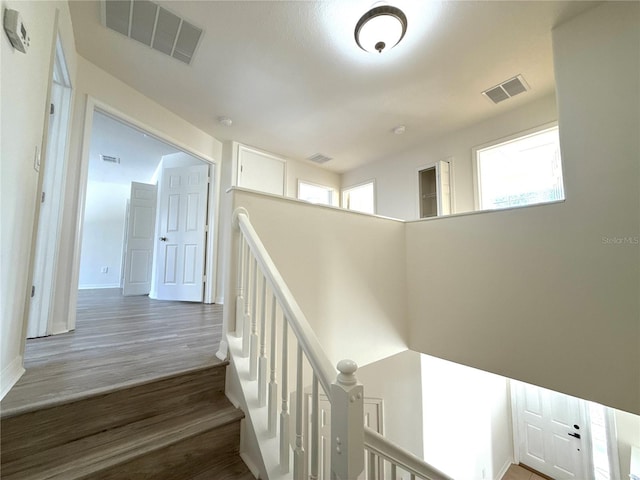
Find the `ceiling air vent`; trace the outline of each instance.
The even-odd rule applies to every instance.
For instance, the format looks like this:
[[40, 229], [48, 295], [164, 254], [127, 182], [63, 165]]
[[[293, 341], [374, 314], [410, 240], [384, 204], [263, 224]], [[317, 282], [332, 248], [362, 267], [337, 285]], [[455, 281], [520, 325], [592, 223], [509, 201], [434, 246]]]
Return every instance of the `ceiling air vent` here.
[[315, 163], [322, 164], [323, 164], [333, 159], [325, 155], [318, 153], [308, 157], [308, 161], [309, 160]]
[[102, 161], [111, 163], [120, 164], [120, 157], [111, 156], [107, 155], [102, 155], [101, 153], [100, 157]]
[[502, 101], [529, 90], [529, 87], [522, 76], [521, 74], [505, 81], [500, 84], [482, 92], [482, 94], [496, 104]]
[[155, 3], [148, 0], [103, 0], [103, 23], [107, 28], [111, 29], [185, 63], [190, 64], [203, 32], [202, 30]]

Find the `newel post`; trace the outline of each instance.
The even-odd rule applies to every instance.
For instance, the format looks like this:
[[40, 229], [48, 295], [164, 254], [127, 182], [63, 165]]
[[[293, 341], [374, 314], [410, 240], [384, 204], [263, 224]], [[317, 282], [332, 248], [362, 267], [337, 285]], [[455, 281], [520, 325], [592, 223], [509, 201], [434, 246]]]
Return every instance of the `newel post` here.
[[[245, 292], [243, 287], [245, 282], [244, 276], [245, 272], [244, 265], [245, 256], [244, 253], [245, 247], [244, 236], [240, 230], [239, 221], [239, 215], [249, 216], [247, 210], [242, 207], [238, 207], [233, 211], [232, 226], [233, 224], [231, 245], [232, 257], [235, 261], [236, 265], [236, 291], [235, 312], [236, 332], [238, 329], [238, 325], [242, 324], [244, 315]], [[236, 245], [235, 255], [233, 255], [234, 247]]]
[[343, 360], [338, 363], [337, 368], [340, 372], [331, 387], [331, 478], [337, 480], [347, 480], [357, 478], [364, 469], [364, 424], [363, 401], [363, 386], [357, 382], [355, 375], [357, 364], [351, 360]]

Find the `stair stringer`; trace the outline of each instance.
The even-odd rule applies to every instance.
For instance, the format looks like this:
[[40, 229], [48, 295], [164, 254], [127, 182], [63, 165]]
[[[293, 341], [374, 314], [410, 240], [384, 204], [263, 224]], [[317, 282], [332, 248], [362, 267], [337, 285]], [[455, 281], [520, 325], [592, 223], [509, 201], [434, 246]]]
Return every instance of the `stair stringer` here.
[[229, 356], [229, 364], [227, 368], [226, 383], [226, 395], [233, 404], [245, 412], [245, 416], [241, 428], [241, 440], [240, 455], [254, 475], [263, 480], [283, 480], [291, 478], [292, 466], [289, 472], [283, 472], [279, 464], [279, 441], [278, 436], [270, 438], [267, 432], [267, 407], [259, 407], [258, 399], [257, 382], [249, 380], [249, 357], [242, 357], [242, 340], [228, 334]]

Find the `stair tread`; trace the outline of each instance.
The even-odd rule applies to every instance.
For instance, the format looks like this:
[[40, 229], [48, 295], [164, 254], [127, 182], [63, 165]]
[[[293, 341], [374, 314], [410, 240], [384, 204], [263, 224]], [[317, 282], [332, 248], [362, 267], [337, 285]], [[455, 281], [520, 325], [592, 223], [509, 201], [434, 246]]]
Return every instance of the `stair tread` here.
[[5, 419], [45, 409], [53, 408], [68, 404], [106, 395], [108, 395], [173, 379], [182, 377], [188, 375], [215, 369], [220, 369], [224, 371], [229, 363], [229, 361], [216, 361], [210, 364], [197, 366], [189, 369], [151, 375], [143, 378], [136, 378], [115, 384], [108, 383], [101, 387], [74, 393], [52, 392], [50, 397], [38, 402], [11, 402], [13, 393], [9, 392], [5, 398], [0, 403], [0, 418]]
[[80, 478], [122, 462], [132, 459], [198, 434], [240, 420], [245, 415], [233, 406], [224, 396], [216, 401], [208, 401], [186, 407], [180, 410], [152, 416], [136, 422], [110, 429], [43, 451], [38, 454], [16, 460], [2, 465], [3, 478], [9, 480], [13, 478], [28, 479], [61, 479]]
[[224, 396], [225, 368], [214, 367], [184, 373], [178, 376], [166, 376], [156, 381], [137, 385], [124, 390], [116, 388], [109, 392], [51, 407], [7, 417], [1, 418], [1, 439], [2, 463], [8, 463], [23, 457], [29, 457], [42, 451], [77, 440], [104, 431], [168, 412], [180, 413], [186, 407], [208, 401], [227, 400]]
[[256, 479], [243, 461], [240, 456], [236, 455], [228, 458], [228, 463], [221, 467], [220, 465], [214, 468], [205, 470], [194, 476], [189, 480], [254, 480]]

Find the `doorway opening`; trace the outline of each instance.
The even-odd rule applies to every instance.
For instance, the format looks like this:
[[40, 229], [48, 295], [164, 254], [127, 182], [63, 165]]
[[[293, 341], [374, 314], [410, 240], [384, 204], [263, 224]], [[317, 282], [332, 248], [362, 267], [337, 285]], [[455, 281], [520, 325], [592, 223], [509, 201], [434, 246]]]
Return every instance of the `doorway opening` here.
[[205, 275], [208, 214], [209, 163], [119, 119], [97, 109], [93, 116], [89, 154], [83, 223], [78, 288], [82, 290], [93, 289], [121, 289], [122, 295], [148, 295], [153, 299], [203, 302]]

